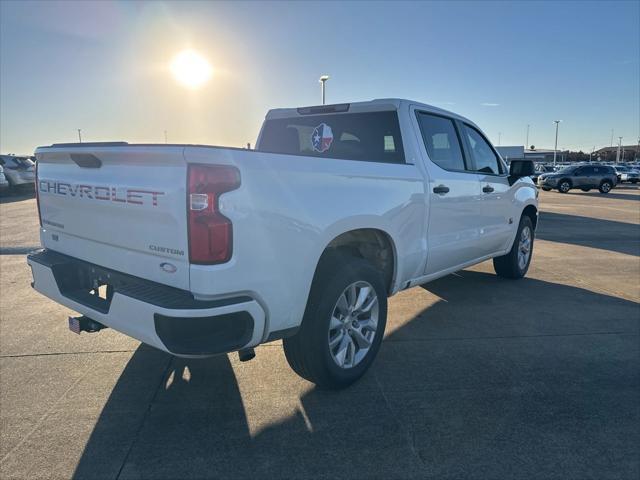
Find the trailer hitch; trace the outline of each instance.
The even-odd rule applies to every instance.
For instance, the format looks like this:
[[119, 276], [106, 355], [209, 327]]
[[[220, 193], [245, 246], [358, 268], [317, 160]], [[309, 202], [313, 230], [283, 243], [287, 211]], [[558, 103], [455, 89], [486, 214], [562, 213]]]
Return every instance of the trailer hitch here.
[[68, 317], [69, 328], [73, 333], [79, 334], [83, 331], [90, 333], [94, 333], [99, 331], [108, 327], [96, 321], [85, 316], [75, 317]]

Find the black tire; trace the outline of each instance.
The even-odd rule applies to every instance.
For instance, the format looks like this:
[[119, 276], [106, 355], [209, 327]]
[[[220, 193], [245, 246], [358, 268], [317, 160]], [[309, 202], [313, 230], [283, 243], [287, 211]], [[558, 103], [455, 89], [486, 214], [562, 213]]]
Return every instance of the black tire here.
[[[302, 323], [296, 335], [283, 340], [284, 353], [290, 366], [297, 374], [315, 384], [322, 389], [340, 389], [348, 386], [360, 378], [371, 365], [379, 349], [384, 333], [387, 314], [387, 293], [381, 273], [370, 263], [362, 258], [339, 252], [326, 252], [322, 257], [314, 278]], [[337, 301], [348, 286], [362, 280], [372, 286], [378, 300], [378, 321], [376, 330], [369, 349], [361, 361], [351, 368], [341, 368], [333, 359], [329, 346], [329, 326]]]
[[608, 180], [604, 180], [599, 186], [599, 190], [601, 194], [608, 194], [613, 187], [612, 183]]
[[632, 184], [634, 184], [638, 183], [638, 179], [634, 179], [630, 180]]
[[[501, 277], [513, 279], [519, 279], [525, 276], [528, 270], [533, 254], [533, 250], [535, 235], [531, 218], [527, 215], [523, 215], [520, 220], [517, 233], [510, 251], [506, 255], [494, 258], [493, 263], [496, 274]], [[521, 267], [518, 262], [518, 253], [520, 240], [525, 227], [529, 227], [530, 237], [530, 252], [525, 266]]]
[[584, 192], [589, 192], [590, 190], [590, 188], [582, 188], [580, 189]]
[[558, 184], [558, 191], [561, 193], [568, 193], [572, 186], [570, 181], [566, 179], [562, 179]]
[[549, 191], [552, 189], [548, 187], [542, 187], [542, 190], [545, 191]]

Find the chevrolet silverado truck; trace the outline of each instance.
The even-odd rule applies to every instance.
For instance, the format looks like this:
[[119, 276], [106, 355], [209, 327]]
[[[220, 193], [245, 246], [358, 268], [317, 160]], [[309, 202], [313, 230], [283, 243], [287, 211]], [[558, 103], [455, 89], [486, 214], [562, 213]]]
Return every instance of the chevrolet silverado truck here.
[[199, 357], [238, 351], [242, 360], [253, 358], [255, 346], [282, 338], [286, 359], [295, 372], [322, 388], [343, 388], [358, 379], [369, 368], [381, 345], [387, 317], [387, 298], [397, 292], [492, 258], [498, 276], [516, 279], [524, 277], [530, 264], [538, 214], [536, 189], [529, 177], [534, 171], [530, 161], [512, 161], [509, 170], [479, 127], [469, 120], [445, 110], [407, 100], [387, 99], [358, 103], [269, 110], [254, 150], [211, 146], [110, 143], [55, 144], [37, 149], [37, 196], [42, 250], [28, 256], [35, 290], [82, 315], [68, 318], [71, 330], [92, 332], [109, 327], [177, 356]]

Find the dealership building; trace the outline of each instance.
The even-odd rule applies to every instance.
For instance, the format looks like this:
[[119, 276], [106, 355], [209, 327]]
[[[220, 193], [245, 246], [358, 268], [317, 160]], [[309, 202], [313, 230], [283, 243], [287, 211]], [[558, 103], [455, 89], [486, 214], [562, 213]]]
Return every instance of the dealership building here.
[[[497, 146], [496, 149], [501, 156], [506, 161], [527, 159], [538, 163], [544, 163], [553, 162], [554, 150], [550, 149], [527, 149], [523, 146]], [[565, 153], [566, 152], [559, 151], [557, 153], [557, 161], [562, 163]]]

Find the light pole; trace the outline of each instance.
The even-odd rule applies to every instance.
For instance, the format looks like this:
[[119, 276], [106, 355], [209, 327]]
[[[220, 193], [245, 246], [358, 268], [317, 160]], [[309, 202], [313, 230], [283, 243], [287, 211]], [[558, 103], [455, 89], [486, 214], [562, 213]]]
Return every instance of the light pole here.
[[530, 124], [527, 124], [527, 131], [526, 136], [525, 149], [528, 149], [529, 147], [529, 138]]
[[321, 82], [322, 103], [324, 106], [325, 102], [325, 82], [330, 78], [329, 75], [322, 75], [319, 80], [320, 84]]
[[616, 163], [619, 163], [620, 159], [620, 154], [622, 142], [622, 136], [619, 137], [619, 142], [617, 150], [616, 159]]
[[611, 129], [611, 137], [610, 148], [612, 148], [613, 144], [614, 130], [615, 129]]
[[79, 141], [79, 143], [82, 143], [81, 133], [81, 129], [77, 129]]
[[554, 120], [555, 126], [556, 124], [555, 141], [554, 152], [553, 163], [554, 167], [556, 164], [557, 151], [558, 131], [558, 127], [561, 120]]
[[590, 154], [589, 161], [591, 164], [592, 160], [592, 156], [595, 150], [595, 146], [592, 147], [592, 152]]

